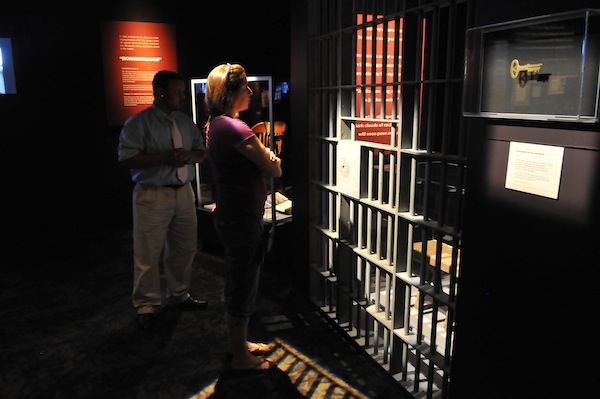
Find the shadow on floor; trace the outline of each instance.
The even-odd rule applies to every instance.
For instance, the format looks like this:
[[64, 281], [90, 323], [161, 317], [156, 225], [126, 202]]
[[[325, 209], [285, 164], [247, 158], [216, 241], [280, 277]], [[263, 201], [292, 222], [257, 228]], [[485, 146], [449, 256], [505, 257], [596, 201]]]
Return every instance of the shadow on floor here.
[[192, 294], [209, 301], [208, 309], [200, 311], [181, 311], [165, 306], [157, 315], [158, 326], [154, 332], [147, 334], [138, 331], [135, 313], [131, 307], [132, 255], [131, 231], [125, 230], [72, 237], [46, 246], [50, 251], [30, 254], [7, 262], [0, 284], [0, 319], [4, 322], [0, 331], [0, 360], [4, 366], [0, 378], [0, 397], [8, 399], [50, 399], [163, 398], [167, 399], [278, 398], [399, 398], [408, 397], [400, 386], [368, 356], [355, 348], [313, 305], [294, 290], [293, 281], [275, 270], [263, 270], [260, 293], [250, 327], [250, 340], [273, 343], [277, 346], [272, 355], [280, 370], [268, 376], [234, 379], [224, 373], [228, 347], [227, 332], [223, 322], [224, 307], [220, 301], [223, 284], [223, 258], [200, 251], [194, 264]]

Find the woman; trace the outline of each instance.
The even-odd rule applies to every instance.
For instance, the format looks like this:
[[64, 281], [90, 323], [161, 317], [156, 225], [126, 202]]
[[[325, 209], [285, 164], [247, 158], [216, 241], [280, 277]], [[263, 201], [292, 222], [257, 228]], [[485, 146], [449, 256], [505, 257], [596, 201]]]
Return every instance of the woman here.
[[265, 177], [281, 177], [281, 160], [269, 149], [262, 144], [247, 124], [238, 118], [239, 113], [249, 108], [252, 91], [248, 85], [245, 69], [240, 64], [223, 64], [214, 68], [207, 77], [205, 104], [208, 114], [207, 129], [207, 155], [210, 163], [215, 193], [216, 207], [213, 214], [216, 232], [225, 249], [226, 281], [224, 296], [229, 333], [231, 356], [230, 371], [266, 372], [275, 367], [272, 363], [251, 353], [247, 339], [249, 318], [253, 310], [258, 290], [260, 270], [263, 256], [262, 251], [263, 214], [267, 191]]

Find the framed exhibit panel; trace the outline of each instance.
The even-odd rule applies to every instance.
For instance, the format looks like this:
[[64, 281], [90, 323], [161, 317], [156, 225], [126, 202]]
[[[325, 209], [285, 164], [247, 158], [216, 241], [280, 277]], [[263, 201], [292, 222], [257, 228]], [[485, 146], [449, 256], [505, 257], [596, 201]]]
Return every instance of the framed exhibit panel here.
[[465, 57], [465, 78], [463, 112], [465, 116], [533, 120], [566, 121], [589, 123], [598, 122], [600, 43], [600, 10], [584, 9], [572, 12], [536, 17], [469, 29], [468, 34], [467, 51]]
[[175, 25], [149, 22], [125, 21], [102, 21], [102, 52], [104, 77], [105, 99], [108, 124], [112, 126], [122, 126], [129, 117], [151, 105], [154, 99], [152, 81], [157, 71], [164, 70], [178, 71], [177, 64], [176, 38]]

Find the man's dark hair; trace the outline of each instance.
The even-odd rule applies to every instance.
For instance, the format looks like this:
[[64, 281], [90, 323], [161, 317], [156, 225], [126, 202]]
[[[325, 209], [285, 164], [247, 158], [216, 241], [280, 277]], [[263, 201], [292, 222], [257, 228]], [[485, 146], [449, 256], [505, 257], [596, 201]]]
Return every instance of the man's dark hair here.
[[153, 79], [152, 84], [153, 89], [155, 92], [157, 88], [166, 88], [170, 81], [175, 80], [185, 81], [183, 77], [177, 73], [172, 71], [165, 70], [161, 70], [156, 73]]

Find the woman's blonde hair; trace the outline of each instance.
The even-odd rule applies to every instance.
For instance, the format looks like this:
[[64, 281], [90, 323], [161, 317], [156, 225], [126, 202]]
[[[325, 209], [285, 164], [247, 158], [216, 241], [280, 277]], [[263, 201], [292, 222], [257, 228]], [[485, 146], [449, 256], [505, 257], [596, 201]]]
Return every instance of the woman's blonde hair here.
[[204, 101], [208, 116], [207, 124], [213, 116], [214, 117], [226, 114], [231, 109], [231, 98], [234, 93], [239, 90], [242, 86], [247, 84], [246, 71], [240, 64], [228, 64], [221, 64], [212, 69], [208, 76], [206, 86], [206, 91]]

